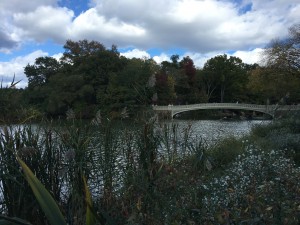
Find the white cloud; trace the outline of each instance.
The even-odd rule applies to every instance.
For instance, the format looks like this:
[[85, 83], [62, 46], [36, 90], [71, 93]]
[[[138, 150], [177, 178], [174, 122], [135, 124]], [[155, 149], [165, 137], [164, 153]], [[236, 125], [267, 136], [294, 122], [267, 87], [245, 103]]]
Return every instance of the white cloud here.
[[[28, 38], [39, 41], [51, 39], [59, 43], [68, 39], [78, 40], [86, 38], [96, 40], [107, 45], [115, 44], [121, 47], [133, 46], [142, 49], [146, 49], [155, 47], [164, 49], [178, 47], [202, 53], [215, 51], [238, 50], [246, 50], [250, 48], [262, 47], [272, 39], [278, 36], [283, 37], [287, 32], [287, 28], [300, 19], [300, 4], [298, 0], [275, 0], [271, 1], [245, 0], [240, 5], [236, 1], [200, 0], [154, 0], [150, 1], [142, 0], [92, 0], [91, 8], [74, 17], [74, 12], [70, 9], [59, 7], [54, 0], [46, 0], [43, 4], [35, 0], [25, 9], [25, 3], [21, 3], [21, 0], [12, 0], [15, 4], [20, 3], [19, 9], [14, 12], [12, 18], [9, 22], [15, 27], [17, 39], [21, 40]], [[248, 4], [252, 4], [252, 10], [241, 13], [241, 9]], [[5, 0], [5, 6], [12, 8], [11, 0]]]
[[300, 4], [299, 4], [295, 6], [290, 10], [290, 11], [287, 17], [288, 17], [289, 20], [294, 21], [292, 20], [297, 21], [299, 21], [300, 9]]
[[[130, 39], [131, 42], [126, 44], [132, 44], [139, 48], [147, 49], [154, 46], [163, 48], [178, 47], [186, 48], [191, 51], [203, 52], [234, 50], [238, 49], [245, 50], [250, 48], [261, 47], [268, 43], [272, 39], [278, 36], [283, 37], [287, 32], [287, 27], [291, 26], [294, 22], [300, 19], [300, 15], [293, 13], [300, 3], [296, 0], [289, 0], [285, 1], [281, 0], [268, 1], [248, 0], [239, 5], [234, 1], [200, 0], [155, 0], [151, 1], [133, 0], [124, 1], [120, 0], [115, 0], [112, 7], [111, 0], [94, 0], [93, 5], [97, 11], [108, 23], [112, 19], [134, 25], [144, 30], [146, 35], [141, 36], [140, 39]], [[241, 14], [240, 10], [251, 2], [253, 10]], [[126, 41], [120, 36], [113, 43], [126, 43]], [[293, 18], [285, 17], [291, 14], [295, 15]]]
[[161, 53], [160, 55], [152, 57], [155, 62], [159, 64], [160, 63], [164, 61], [170, 61], [170, 55], [168, 55], [165, 53]]
[[99, 13], [108, 19], [114, 18], [118, 18], [119, 20], [128, 22], [134, 24], [142, 24], [146, 25], [147, 22], [153, 18], [161, 18], [165, 15], [172, 4], [177, 2], [173, 0], [154, 0], [150, 1], [146, 0], [114, 0], [112, 4], [112, 0], [92, 0], [92, 7], [95, 7]]
[[63, 55], [63, 53], [58, 53], [51, 56], [51, 57], [55, 58], [58, 62], [59, 61]]
[[184, 57], [188, 56], [193, 60], [194, 64], [197, 68], [202, 68], [206, 61], [211, 58], [215, 57], [216, 55], [220, 55], [221, 53], [214, 52], [210, 52], [205, 54], [196, 53], [188, 52], [184, 54]]
[[257, 63], [260, 64], [261, 60], [261, 55], [263, 51], [263, 49], [261, 48], [256, 48], [256, 49], [249, 51], [237, 51], [231, 55], [234, 56], [241, 58], [244, 63], [251, 64]]
[[40, 6], [33, 11], [28, 13], [17, 13], [13, 16], [15, 24], [22, 29], [23, 36], [40, 42], [48, 40], [53, 39], [59, 42], [63, 42], [66, 40], [68, 28], [71, 26], [74, 15], [73, 11], [66, 8], [55, 8], [51, 6]]
[[32, 0], [28, 1], [20, 0], [1, 0], [0, 3], [0, 8], [5, 9], [6, 12], [29, 12], [36, 9], [36, 8], [40, 6], [51, 5], [55, 5], [57, 4], [57, 0]]
[[125, 44], [125, 45], [130, 43], [130, 40], [134, 42], [139, 39], [145, 35], [145, 30], [139, 26], [137, 26], [115, 18], [108, 19], [103, 16], [97, 12], [96, 8], [92, 8], [81, 14], [76, 18], [74, 20], [72, 24], [68, 30], [69, 36], [76, 40], [81, 39], [99, 40], [101, 42], [107, 45], [115, 44], [119, 45], [119, 43]]
[[[14, 16], [18, 14], [22, 14], [31, 13], [35, 11], [38, 7], [43, 6], [57, 6], [57, 0], [32, 0], [28, 1], [20, 0], [1, 0], [0, 3], [0, 33], [2, 33], [0, 40], [0, 51], [7, 53], [10, 53], [10, 51], [15, 49], [20, 46], [20, 43], [27, 40], [25, 36], [23, 31], [25, 29], [14, 21]], [[31, 26], [41, 19], [43, 15], [38, 16], [40, 17], [36, 17], [37, 20], [32, 21]], [[36, 39], [35, 35], [32, 39]], [[1, 45], [6, 44], [6, 47]], [[3, 42], [3, 37], [5, 38]]]
[[145, 51], [137, 49], [133, 49], [131, 50], [130, 50], [126, 52], [120, 53], [120, 55], [125, 56], [127, 58], [150, 58], [150, 54]]
[[48, 56], [48, 53], [44, 52], [40, 50], [37, 50], [25, 56], [19, 57], [17, 57], [7, 62], [0, 62], [0, 79], [3, 80], [3, 86], [5, 86], [10, 83], [12, 82], [15, 73], [15, 81], [17, 81], [21, 80], [21, 82], [16, 87], [23, 88], [28, 85], [27, 84], [27, 78], [25, 74], [24, 73], [24, 67], [28, 65], [28, 64], [32, 64], [34, 63], [36, 58], [44, 56]]

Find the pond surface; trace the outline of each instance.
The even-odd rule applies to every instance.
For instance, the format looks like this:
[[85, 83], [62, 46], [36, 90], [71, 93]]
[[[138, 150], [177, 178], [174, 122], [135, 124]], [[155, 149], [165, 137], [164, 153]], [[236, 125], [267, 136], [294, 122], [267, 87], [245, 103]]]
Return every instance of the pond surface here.
[[[257, 125], [264, 125], [269, 124], [272, 120], [179, 120], [173, 119], [175, 120], [165, 120], [158, 123], [161, 127], [163, 123], [168, 126], [171, 130], [173, 125], [177, 125], [178, 132], [183, 133], [189, 128], [189, 138], [191, 138], [191, 141], [199, 139], [203, 140], [209, 144], [213, 144], [218, 140], [231, 136], [237, 137], [241, 137], [244, 135], [249, 134], [252, 128]], [[136, 129], [137, 127], [129, 121], [125, 123], [120, 121], [113, 124], [114, 130], [121, 131], [125, 129]], [[12, 125], [10, 127], [12, 134], [16, 130], [23, 130], [23, 125]], [[34, 130], [38, 128], [38, 125], [31, 125]], [[0, 126], [0, 133], [3, 133], [3, 126]]]
[[230, 136], [241, 137], [246, 134], [250, 133], [252, 127], [259, 125], [269, 124], [272, 120], [249, 120], [235, 121], [229, 120], [231, 121], [221, 120], [172, 120], [174, 121], [165, 122], [170, 124], [173, 123], [178, 124], [179, 127], [183, 129], [191, 125], [191, 135], [195, 138], [201, 138], [209, 144], [213, 143], [217, 140]]

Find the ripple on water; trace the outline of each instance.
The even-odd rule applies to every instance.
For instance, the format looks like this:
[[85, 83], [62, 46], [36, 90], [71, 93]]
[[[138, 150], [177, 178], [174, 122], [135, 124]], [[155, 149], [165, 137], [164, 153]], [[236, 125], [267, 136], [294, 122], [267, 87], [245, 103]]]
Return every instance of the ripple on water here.
[[229, 136], [242, 137], [242, 136], [250, 133], [252, 127], [256, 125], [261, 125], [270, 123], [270, 120], [249, 120], [235, 121], [213, 120], [175, 120], [169, 123], [177, 123], [180, 128], [184, 128], [191, 124], [191, 135], [194, 137], [202, 138], [209, 143], [211, 143], [215, 141]]

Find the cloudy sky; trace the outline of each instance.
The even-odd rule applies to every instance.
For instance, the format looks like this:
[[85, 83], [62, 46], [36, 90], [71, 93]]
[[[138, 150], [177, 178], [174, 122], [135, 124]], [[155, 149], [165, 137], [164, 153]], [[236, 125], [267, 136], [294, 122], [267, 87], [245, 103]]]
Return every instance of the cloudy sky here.
[[5, 83], [11, 81], [15, 73], [16, 80], [22, 80], [18, 87], [25, 87], [28, 83], [23, 71], [27, 64], [33, 64], [36, 58], [42, 56], [50, 56], [59, 58], [64, 51], [63, 46], [67, 39], [76, 41], [84, 39], [99, 41], [108, 48], [113, 44], [117, 45], [120, 52], [127, 57], [151, 57], [158, 62], [169, 59], [171, 55], [178, 54], [182, 57], [189, 55], [197, 66], [201, 68], [207, 59], [219, 54], [226, 54], [240, 57], [245, 63], [252, 63], [259, 62], [259, 56], [262, 49], [274, 38], [283, 38], [287, 35], [288, 27], [300, 22], [300, 0], [294, 0], [32, 0], [28, 1], [22, 0], [0, 0], [0, 79]]

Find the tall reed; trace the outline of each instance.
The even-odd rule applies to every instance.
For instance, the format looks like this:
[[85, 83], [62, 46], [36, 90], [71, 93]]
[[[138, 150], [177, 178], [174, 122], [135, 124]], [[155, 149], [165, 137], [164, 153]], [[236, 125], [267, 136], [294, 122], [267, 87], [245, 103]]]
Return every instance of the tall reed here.
[[24, 178], [19, 165], [16, 159], [17, 154], [30, 167], [41, 182], [44, 183], [47, 188], [52, 194], [56, 201], [61, 201], [62, 182], [59, 174], [61, 166], [61, 161], [62, 155], [58, 148], [58, 144], [56, 136], [51, 128], [37, 127], [33, 125], [23, 125], [21, 126], [5, 126], [1, 128], [0, 145], [0, 171], [1, 191], [0, 195], [2, 199], [2, 203], [1, 207], [2, 213], [12, 217], [19, 217], [35, 223], [36, 224], [44, 224], [45, 218], [28, 184]]
[[[30, 221], [33, 225], [46, 224], [48, 223], [32, 192], [16, 159], [16, 154], [22, 159], [49, 191], [56, 202], [69, 225], [77, 225], [84, 224], [87, 220], [87, 214], [92, 211], [96, 214], [99, 221], [103, 224], [160, 224], [162, 220], [171, 223], [181, 221], [190, 216], [189, 210], [198, 198], [193, 187], [199, 182], [201, 171], [205, 170], [205, 160], [202, 143], [191, 139], [191, 126], [181, 129], [175, 124], [167, 125], [161, 125], [155, 120], [150, 120], [140, 124], [135, 124], [137, 128], [116, 128], [110, 120], [102, 121], [98, 118], [92, 124], [70, 118], [67, 123], [42, 125], [36, 126], [31, 125], [3, 127], [1, 138], [1, 192], [3, 196], [2, 213], [11, 217], [18, 217]], [[91, 191], [91, 199], [86, 202], [87, 185]], [[94, 206], [90, 211], [87, 205]], [[85, 182], [82, 177], [86, 178]]]

